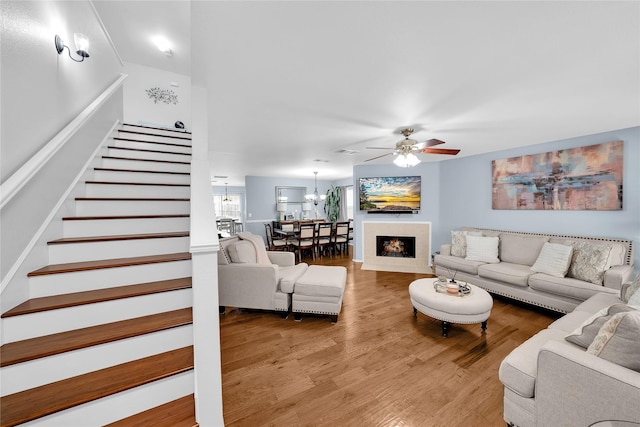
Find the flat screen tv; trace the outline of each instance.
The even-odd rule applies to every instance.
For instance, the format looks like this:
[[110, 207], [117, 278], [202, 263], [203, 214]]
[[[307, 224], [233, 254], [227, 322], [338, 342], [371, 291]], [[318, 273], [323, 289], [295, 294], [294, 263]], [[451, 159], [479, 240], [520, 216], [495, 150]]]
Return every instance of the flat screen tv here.
[[372, 213], [412, 213], [420, 209], [421, 197], [421, 176], [402, 176], [398, 177], [375, 177], [359, 178], [359, 202], [360, 210]]

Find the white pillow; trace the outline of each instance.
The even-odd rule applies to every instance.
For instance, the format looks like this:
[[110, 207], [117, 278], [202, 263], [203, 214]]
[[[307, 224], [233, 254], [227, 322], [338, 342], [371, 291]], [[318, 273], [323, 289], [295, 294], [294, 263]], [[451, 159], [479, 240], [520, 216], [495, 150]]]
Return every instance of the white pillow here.
[[572, 258], [573, 246], [546, 242], [543, 246], [541, 251], [535, 263], [531, 268], [532, 271], [547, 274], [556, 277], [563, 277], [567, 274]]
[[255, 248], [251, 242], [247, 241], [239, 241], [234, 244], [229, 246], [228, 250], [230, 258], [233, 263], [257, 263], [257, 258]]
[[459, 257], [465, 257], [467, 249], [466, 240], [466, 235], [483, 236], [482, 232], [478, 231], [473, 231], [463, 230], [461, 231], [451, 231], [451, 243], [452, 241], [451, 250], [451, 255]]
[[500, 261], [498, 257], [498, 251], [499, 237], [487, 237], [467, 235], [466, 237], [467, 243], [466, 260], [475, 261], [480, 261], [490, 263], [499, 263]]

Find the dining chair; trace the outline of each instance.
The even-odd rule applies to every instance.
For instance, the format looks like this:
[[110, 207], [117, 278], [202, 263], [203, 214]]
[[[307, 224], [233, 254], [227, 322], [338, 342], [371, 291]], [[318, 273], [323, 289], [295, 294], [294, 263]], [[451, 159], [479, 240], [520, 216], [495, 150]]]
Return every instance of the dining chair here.
[[229, 218], [222, 218], [218, 220], [217, 219], [218, 231], [221, 232], [225, 232], [229, 234], [229, 236], [231, 236], [235, 234], [233, 219]]
[[345, 221], [336, 223], [335, 240], [335, 248], [337, 252], [341, 253], [343, 248], [347, 254], [348, 253], [349, 233], [349, 221]]
[[280, 250], [284, 251], [289, 249], [289, 245], [286, 238], [282, 238], [274, 236], [272, 228], [270, 224], [264, 223], [267, 240], [268, 250]]
[[296, 239], [292, 241], [292, 243], [298, 256], [298, 259], [301, 263], [302, 259], [302, 251], [305, 250], [311, 251], [312, 257], [315, 261], [315, 224], [301, 224]]
[[319, 256], [325, 255], [327, 251], [331, 253], [334, 248], [333, 233], [333, 224], [324, 222], [324, 223], [317, 223], [316, 240], [316, 251]]

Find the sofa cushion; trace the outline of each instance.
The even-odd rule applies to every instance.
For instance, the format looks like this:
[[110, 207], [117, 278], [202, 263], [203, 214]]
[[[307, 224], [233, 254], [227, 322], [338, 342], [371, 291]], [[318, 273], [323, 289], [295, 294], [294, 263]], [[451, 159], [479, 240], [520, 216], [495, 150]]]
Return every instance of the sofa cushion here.
[[440, 266], [451, 270], [451, 274], [460, 271], [471, 274], [476, 275], [478, 274], [478, 267], [485, 264], [485, 262], [477, 261], [470, 261], [463, 258], [453, 256], [443, 255], [437, 255], [435, 259], [436, 266]]
[[304, 275], [308, 268], [308, 264], [304, 263], [300, 263], [293, 266], [279, 267], [279, 282], [280, 290], [286, 293], [290, 293], [294, 292], [294, 288], [297, 280]]
[[228, 251], [230, 259], [234, 263], [257, 263], [257, 259], [254, 245], [248, 241], [238, 241], [228, 246]]
[[627, 312], [623, 312], [616, 314], [612, 317], [604, 324], [587, 350], [588, 353], [592, 354], [621, 366], [640, 372], [640, 311], [634, 310]]
[[532, 271], [548, 274], [555, 277], [563, 277], [567, 274], [572, 258], [573, 247], [569, 245], [558, 244], [546, 242], [543, 246], [537, 259], [531, 268]]
[[527, 287], [529, 276], [533, 274], [529, 266], [503, 262], [496, 264], [486, 264], [478, 267], [478, 276], [499, 281], [522, 287]]
[[500, 261], [531, 266], [535, 263], [543, 246], [549, 239], [547, 236], [528, 236], [509, 233], [500, 233]]
[[482, 236], [466, 235], [467, 243], [467, 254], [465, 259], [471, 261], [480, 261], [490, 263], [499, 263], [498, 253], [499, 237], [484, 237]]
[[575, 310], [559, 318], [549, 325], [548, 328], [551, 329], [561, 330], [568, 334], [573, 333], [578, 328], [586, 322], [586, 320], [593, 316], [592, 312], [581, 311], [579, 310]]
[[607, 264], [612, 246], [607, 244], [597, 244], [589, 242], [568, 241], [573, 247], [573, 255], [571, 264], [569, 269], [568, 276], [593, 283], [598, 285], [602, 285], [605, 271], [611, 266]]
[[341, 266], [318, 266], [312, 265], [306, 271], [302, 277], [298, 279], [295, 285], [295, 294], [318, 297], [342, 297], [345, 288], [346, 280], [346, 268]]
[[592, 296], [599, 293], [611, 293], [617, 295], [618, 291], [614, 289], [606, 288], [592, 283], [577, 279], [566, 277], [555, 277], [542, 273], [535, 273], [529, 277], [528, 285], [532, 289], [538, 291], [567, 297], [582, 301], [586, 300]]
[[585, 311], [594, 314], [600, 310], [604, 308], [608, 307], [612, 305], [621, 303], [618, 293], [606, 293], [600, 292], [579, 304], [574, 310], [575, 312], [576, 310]]
[[467, 248], [466, 237], [467, 235], [482, 236], [482, 232], [476, 231], [460, 230], [462, 231], [451, 231], [451, 256], [464, 257], [466, 256]]
[[562, 330], [544, 329], [513, 350], [501, 363], [499, 370], [499, 376], [500, 380], [505, 386], [521, 396], [529, 398], [534, 397], [535, 385], [537, 374], [537, 361], [539, 349], [546, 343], [551, 340], [562, 340], [565, 334]]
[[637, 311], [632, 308], [624, 304], [616, 304], [603, 309], [592, 315], [588, 318], [575, 330], [565, 337], [567, 341], [586, 349], [590, 346], [604, 324], [615, 315], [619, 313], [631, 311]]

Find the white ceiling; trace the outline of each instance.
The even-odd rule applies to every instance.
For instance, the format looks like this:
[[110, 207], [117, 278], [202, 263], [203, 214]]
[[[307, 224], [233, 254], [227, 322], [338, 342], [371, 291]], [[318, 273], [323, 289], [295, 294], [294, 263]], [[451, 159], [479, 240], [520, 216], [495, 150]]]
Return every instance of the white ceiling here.
[[[407, 125], [416, 129], [415, 140], [437, 138], [447, 142], [441, 148], [459, 148], [464, 156], [640, 125], [640, 3], [611, 1], [557, 2], [316, 1], [93, 1], [124, 60], [191, 75], [193, 84], [208, 88], [208, 125], [213, 175], [227, 176], [228, 185], [244, 185], [244, 175], [312, 178], [315, 170], [321, 180], [351, 177], [353, 166], [385, 151], [366, 149], [367, 145], [393, 147], [402, 137], [398, 131]], [[150, 55], [148, 35], [161, 30], [175, 45], [173, 58]], [[421, 161], [445, 160], [451, 156], [420, 154]], [[369, 163], [391, 163], [393, 155]], [[337, 153], [344, 149], [357, 151], [351, 155]]]

